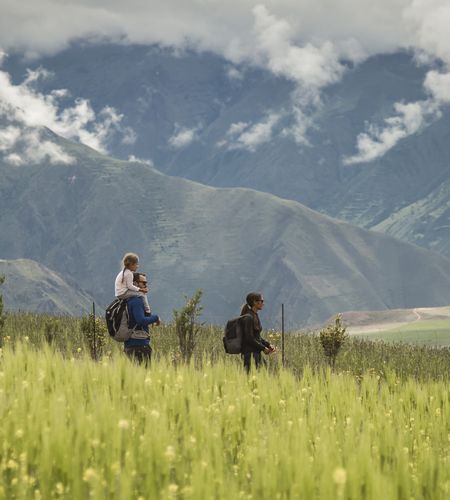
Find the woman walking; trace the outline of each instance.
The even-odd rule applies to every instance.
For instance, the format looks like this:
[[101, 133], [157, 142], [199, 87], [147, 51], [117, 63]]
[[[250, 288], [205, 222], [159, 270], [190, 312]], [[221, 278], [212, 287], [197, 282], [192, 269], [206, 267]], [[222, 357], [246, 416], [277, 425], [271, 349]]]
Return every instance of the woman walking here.
[[241, 311], [243, 330], [243, 334], [241, 355], [244, 363], [244, 367], [248, 373], [250, 370], [252, 356], [257, 369], [262, 365], [261, 352], [269, 354], [275, 351], [275, 347], [261, 337], [262, 326], [258, 314], [264, 307], [264, 301], [263, 297], [260, 293], [250, 292], [246, 298], [246, 303], [242, 306]]

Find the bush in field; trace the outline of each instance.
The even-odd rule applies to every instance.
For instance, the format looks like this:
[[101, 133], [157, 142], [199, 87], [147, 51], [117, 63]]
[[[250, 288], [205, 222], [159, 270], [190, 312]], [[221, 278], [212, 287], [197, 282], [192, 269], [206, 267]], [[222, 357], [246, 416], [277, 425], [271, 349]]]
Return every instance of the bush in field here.
[[92, 359], [97, 360], [102, 357], [106, 343], [106, 339], [108, 335], [108, 332], [106, 324], [103, 318], [96, 317], [94, 318], [93, 314], [90, 314], [81, 318], [80, 328], [81, 332], [86, 338]]
[[342, 324], [341, 315], [337, 315], [335, 321], [335, 325], [330, 325], [320, 331], [319, 336], [321, 344], [330, 366], [331, 366], [334, 370], [337, 356], [341, 348], [348, 336], [346, 333], [346, 328]]
[[202, 310], [200, 303], [203, 291], [199, 288], [191, 298], [186, 297], [186, 304], [179, 310], [174, 310], [173, 312], [176, 332], [178, 338], [181, 355], [185, 362], [189, 362], [193, 354], [197, 339], [200, 330], [200, 326], [197, 322]]

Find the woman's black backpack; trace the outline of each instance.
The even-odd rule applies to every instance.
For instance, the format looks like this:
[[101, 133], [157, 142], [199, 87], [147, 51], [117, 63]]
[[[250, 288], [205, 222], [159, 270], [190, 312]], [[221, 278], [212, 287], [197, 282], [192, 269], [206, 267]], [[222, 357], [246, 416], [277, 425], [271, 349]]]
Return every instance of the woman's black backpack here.
[[240, 354], [241, 352], [244, 333], [244, 319], [250, 315], [246, 315], [240, 316], [229, 320], [226, 324], [224, 332], [223, 342], [224, 344], [225, 352], [229, 354]]

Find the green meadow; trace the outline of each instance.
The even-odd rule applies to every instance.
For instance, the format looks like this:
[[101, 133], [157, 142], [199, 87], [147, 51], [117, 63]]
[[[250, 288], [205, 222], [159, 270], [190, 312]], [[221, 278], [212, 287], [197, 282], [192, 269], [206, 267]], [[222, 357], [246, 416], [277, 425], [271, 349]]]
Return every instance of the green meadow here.
[[[286, 338], [286, 364], [283, 368], [279, 354], [267, 357], [266, 367], [247, 376], [237, 356], [226, 356], [221, 345], [221, 328], [202, 326], [193, 358], [188, 365], [181, 360], [173, 325], [152, 329], [153, 359], [149, 369], [132, 364], [122, 353], [119, 345], [102, 336], [101, 320], [97, 330], [96, 360], [92, 360], [92, 346], [80, 320], [18, 313], [6, 315], [0, 358], [0, 499], [294, 499], [447, 499], [450, 494], [450, 397], [448, 382], [450, 375], [450, 351], [350, 338], [339, 354], [334, 371], [329, 368], [316, 335], [293, 334]], [[270, 331], [265, 335], [280, 347], [280, 332]]]
[[167, 358], [158, 358], [149, 369], [133, 365], [121, 356], [96, 362], [84, 357], [66, 359], [60, 352], [47, 348], [36, 350], [25, 344], [3, 350], [0, 373], [1, 497], [10, 499], [49, 498], [164, 498], [215, 498], [220, 499], [255, 498], [380, 499], [416, 498], [445, 499], [450, 493], [449, 433], [450, 409], [447, 382], [418, 382], [412, 379], [401, 381], [391, 372], [383, 379], [369, 372], [359, 379], [344, 373], [331, 373], [329, 369], [314, 373], [306, 366], [300, 379], [288, 370], [280, 370], [275, 374], [266, 369], [248, 376], [233, 362], [221, 360], [213, 364], [206, 360], [201, 366], [176, 364]]
[[450, 346], [450, 320], [431, 320], [414, 322], [395, 328], [368, 334], [362, 335], [368, 339], [376, 339], [388, 342], [394, 342], [413, 343], [418, 345], [431, 346]]

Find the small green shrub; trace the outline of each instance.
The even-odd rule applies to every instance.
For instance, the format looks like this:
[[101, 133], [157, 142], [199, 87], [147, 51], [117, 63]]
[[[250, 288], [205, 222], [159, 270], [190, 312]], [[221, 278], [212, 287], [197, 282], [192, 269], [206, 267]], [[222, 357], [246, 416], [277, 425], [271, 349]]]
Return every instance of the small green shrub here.
[[191, 298], [186, 297], [186, 304], [179, 310], [175, 310], [173, 311], [176, 333], [179, 343], [180, 352], [183, 360], [187, 363], [189, 362], [193, 354], [197, 339], [200, 330], [200, 326], [197, 322], [202, 310], [202, 306], [199, 304], [203, 293], [199, 288]]
[[95, 317], [91, 314], [81, 317], [80, 330], [87, 342], [92, 359], [97, 360], [103, 356], [108, 334], [106, 323], [103, 318]]
[[340, 350], [347, 338], [346, 329], [342, 324], [342, 320], [341, 315], [337, 315], [335, 321], [335, 325], [329, 325], [324, 329], [320, 331], [319, 336], [321, 344], [330, 366], [331, 366], [334, 370], [337, 356]]

